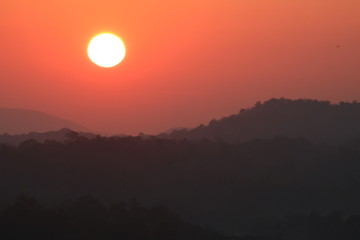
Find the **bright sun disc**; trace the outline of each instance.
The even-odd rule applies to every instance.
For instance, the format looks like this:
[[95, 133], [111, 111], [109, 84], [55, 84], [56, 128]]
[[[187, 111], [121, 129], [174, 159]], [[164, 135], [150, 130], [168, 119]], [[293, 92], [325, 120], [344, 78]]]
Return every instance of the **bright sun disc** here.
[[104, 33], [96, 36], [91, 40], [88, 46], [87, 52], [89, 57], [91, 61], [99, 66], [108, 68], [116, 65], [120, 63], [124, 59], [126, 52], [125, 46], [122, 40], [118, 37], [112, 34], [108, 33]]

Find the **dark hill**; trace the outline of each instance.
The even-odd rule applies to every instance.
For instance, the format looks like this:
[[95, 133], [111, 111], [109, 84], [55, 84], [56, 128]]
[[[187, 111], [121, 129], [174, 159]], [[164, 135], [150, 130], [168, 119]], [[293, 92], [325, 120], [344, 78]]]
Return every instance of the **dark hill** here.
[[17, 109], [5, 108], [0, 108], [0, 134], [4, 133], [13, 134], [20, 134], [32, 132], [45, 132], [57, 130], [64, 128], [68, 128], [77, 131], [89, 131], [84, 127], [76, 123], [66, 120], [52, 116], [42, 112], [30, 110]]
[[360, 135], [360, 103], [354, 102], [342, 102], [338, 104], [332, 104], [327, 101], [321, 101], [304, 99], [292, 100], [282, 98], [280, 99], [272, 99], [263, 103], [258, 102], [255, 106], [249, 109], [243, 109], [237, 114], [217, 120], [211, 120], [207, 126], [201, 125], [193, 129], [176, 131], [170, 134], [162, 134], [161, 137], [181, 139], [200, 139], [204, 138], [216, 140], [231, 141], [245, 141], [255, 139], [267, 139], [279, 136], [284, 136], [293, 138], [302, 137], [318, 142], [340, 142]]

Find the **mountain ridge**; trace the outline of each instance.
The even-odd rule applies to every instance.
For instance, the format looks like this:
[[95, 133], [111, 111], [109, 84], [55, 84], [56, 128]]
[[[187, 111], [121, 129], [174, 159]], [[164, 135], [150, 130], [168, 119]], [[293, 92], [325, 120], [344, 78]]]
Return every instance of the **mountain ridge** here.
[[317, 142], [337, 142], [360, 136], [360, 103], [356, 102], [341, 102], [338, 104], [332, 104], [328, 101], [320, 101], [312, 99], [300, 99], [294, 100], [282, 98], [273, 98], [262, 103], [258, 101], [252, 108], [242, 109], [237, 113], [217, 120], [213, 119], [206, 125], [200, 125], [190, 130], [184, 130], [174, 131], [169, 134], [160, 134], [159, 136], [164, 138], [179, 139], [208, 139], [233, 142], [240, 141], [246, 141], [259, 138], [268, 139], [279, 136], [295, 138], [305, 138]]

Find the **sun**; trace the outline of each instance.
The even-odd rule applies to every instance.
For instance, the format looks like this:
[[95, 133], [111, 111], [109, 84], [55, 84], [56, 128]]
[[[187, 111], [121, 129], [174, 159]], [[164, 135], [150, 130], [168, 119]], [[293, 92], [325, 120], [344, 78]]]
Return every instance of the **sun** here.
[[88, 46], [87, 50], [88, 56], [92, 62], [101, 67], [109, 68], [118, 65], [124, 58], [126, 54], [126, 50], [124, 42], [120, 38], [113, 34], [109, 33], [102, 33], [92, 38]]

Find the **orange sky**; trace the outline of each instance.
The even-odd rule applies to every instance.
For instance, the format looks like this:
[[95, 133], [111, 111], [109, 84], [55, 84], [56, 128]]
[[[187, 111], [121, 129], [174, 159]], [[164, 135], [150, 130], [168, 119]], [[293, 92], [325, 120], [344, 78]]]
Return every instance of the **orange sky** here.
[[[0, 2], [0, 52], [0, 107], [11, 107], [33, 109], [78, 122], [93, 130], [108, 133], [156, 133], [174, 127], [192, 127], [210, 120], [237, 112], [240, 108], [252, 106], [256, 101], [277, 97], [326, 99], [334, 102], [360, 100], [360, 0], [144, 0], [104, 0], [100, 1], [52, 0], [12, 0]], [[121, 36], [127, 46], [127, 55], [124, 61], [115, 68], [105, 69], [94, 65], [87, 57], [86, 50], [88, 42], [93, 36], [102, 32], [111, 32]]]

